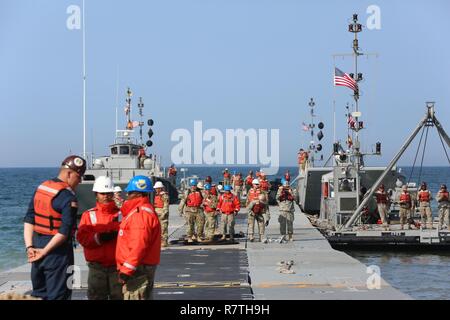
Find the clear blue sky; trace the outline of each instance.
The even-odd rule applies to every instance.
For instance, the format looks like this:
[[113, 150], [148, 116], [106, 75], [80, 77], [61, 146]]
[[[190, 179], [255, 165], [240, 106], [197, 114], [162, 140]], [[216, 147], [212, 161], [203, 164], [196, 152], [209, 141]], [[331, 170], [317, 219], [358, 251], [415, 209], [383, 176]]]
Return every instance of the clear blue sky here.
[[[294, 164], [298, 148], [308, 143], [308, 138], [301, 130], [301, 123], [308, 120], [308, 102], [310, 97], [315, 97], [319, 119], [325, 122], [325, 156], [332, 149], [332, 102], [337, 99], [338, 138], [345, 139], [345, 103], [351, 102], [350, 89], [332, 87], [333, 53], [350, 52], [352, 36], [347, 30], [347, 24], [353, 13], [358, 13], [364, 25], [367, 18], [366, 10], [369, 5], [378, 5], [381, 10], [381, 30], [365, 30], [360, 36], [360, 46], [367, 52], [379, 52], [379, 59], [361, 59], [361, 69], [367, 80], [361, 84], [362, 93], [361, 108], [366, 127], [362, 138], [368, 147], [378, 141], [383, 141], [383, 157], [369, 160], [370, 164], [382, 164], [388, 161], [423, 116], [427, 99], [436, 101], [438, 118], [450, 132], [450, 44], [448, 37], [450, 30], [450, 1], [392, 1], [372, 0], [368, 1], [202, 0], [130, 1], [86, 0], [88, 92], [88, 151], [93, 143], [96, 154], [106, 154], [108, 145], [112, 143], [115, 127], [116, 71], [120, 65], [120, 99], [122, 107], [126, 88], [131, 85], [136, 97], [143, 96], [146, 104], [146, 116], [155, 119], [154, 152], [160, 154], [167, 164], [174, 143], [169, 140], [172, 130], [179, 128], [193, 129], [193, 120], [203, 120], [205, 128], [280, 128], [282, 166]], [[23, 166], [56, 166], [69, 152], [78, 153], [82, 152], [82, 128], [81, 31], [69, 31], [66, 27], [67, 7], [72, 4], [81, 5], [81, 0], [0, 0], [0, 132], [2, 139], [0, 167]], [[425, 165], [447, 165], [437, 134], [432, 134]], [[351, 72], [351, 61], [347, 59], [335, 63], [344, 71]], [[404, 166], [413, 162], [414, 152], [412, 148], [401, 162]]]

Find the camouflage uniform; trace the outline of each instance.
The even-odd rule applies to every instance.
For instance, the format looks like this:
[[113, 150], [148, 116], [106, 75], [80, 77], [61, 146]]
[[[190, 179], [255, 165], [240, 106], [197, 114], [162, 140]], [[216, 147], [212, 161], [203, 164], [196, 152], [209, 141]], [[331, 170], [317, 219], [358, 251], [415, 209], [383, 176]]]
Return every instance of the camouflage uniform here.
[[[270, 214], [268, 210], [267, 202], [264, 202], [259, 200], [254, 200], [250, 202], [247, 208], [249, 212], [248, 217], [248, 237], [251, 242], [254, 238], [254, 234], [255, 220], [258, 224], [259, 238], [260, 242], [265, 234], [265, 223], [270, 220]], [[257, 210], [261, 210], [261, 212], [254, 212]], [[262, 208], [258, 207], [262, 204]]]
[[450, 204], [448, 196], [448, 191], [446, 190], [443, 192], [441, 189], [436, 196], [436, 200], [438, 201], [439, 215], [439, 224], [441, 228], [445, 223], [447, 226], [448, 230], [450, 230]]
[[[188, 241], [195, 236], [195, 226], [197, 227], [196, 230], [197, 239], [201, 239], [203, 233], [205, 222], [205, 217], [201, 208], [202, 207], [190, 207], [186, 205], [187, 197], [194, 191], [190, 190], [187, 190], [184, 195], [179, 205], [178, 209], [180, 213], [184, 213], [188, 224], [187, 233]], [[195, 192], [200, 192], [199, 190]]]
[[[212, 240], [214, 236], [216, 228], [216, 209], [218, 201], [218, 197], [212, 194], [205, 191], [202, 192], [203, 198], [204, 214], [206, 219], [205, 230], [205, 234], [207, 239]], [[209, 207], [210, 208], [215, 210], [211, 212], [207, 211], [205, 207]]]
[[168, 236], [169, 214], [169, 197], [167, 193], [163, 191], [160, 193], [163, 204], [163, 208], [156, 207], [156, 202], [155, 205], [155, 212], [157, 213], [161, 226], [161, 241], [163, 245], [167, 245], [168, 243]]
[[157, 266], [153, 265], [139, 265], [136, 271], [127, 282], [123, 285], [122, 290], [124, 300], [152, 300], [152, 294], [155, 274]]
[[[279, 187], [276, 197], [279, 206], [280, 212], [279, 218], [278, 220], [280, 224], [280, 232], [282, 236], [289, 235], [289, 240], [292, 240], [294, 215], [295, 209], [294, 205], [294, 201], [295, 200], [282, 199], [281, 198], [283, 190], [283, 187]], [[294, 199], [293, 193], [290, 187], [287, 189], [292, 198]]]
[[[432, 215], [430, 204], [431, 199], [432, 199], [430, 191], [426, 190], [419, 190], [417, 194], [417, 199], [419, 202], [419, 209], [421, 216], [421, 225], [425, 228], [429, 227], [430, 229], [433, 226]], [[420, 196], [421, 193], [429, 193], [429, 201], [421, 201]]]
[[122, 287], [118, 280], [118, 273], [115, 266], [109, 267], [105, 267], [98, 263], [88, 262], [87, 264], [89, 268], [88, 277], [88, 288], [87, 295], [89, 300], [123, 300]]
[[[404, 224], [408, 223], [408, 229], [412, 228], [411, 227], [410, 219], [412, 218], [411, 215], [412, 204], [411, 202], [413, 201], [406, 202], [408, 201], [403, 202], [401, 201], [399, 202], [400, 206], [399, 214], [400, 220], [401, 228], [403, 231], [404, 225]], [[406, 193], [401, 192], [403, 193], [400, 196], [404, 194], [409, 194], [408, 192]], [[410, 199], [412, 200], [412, 196]]]

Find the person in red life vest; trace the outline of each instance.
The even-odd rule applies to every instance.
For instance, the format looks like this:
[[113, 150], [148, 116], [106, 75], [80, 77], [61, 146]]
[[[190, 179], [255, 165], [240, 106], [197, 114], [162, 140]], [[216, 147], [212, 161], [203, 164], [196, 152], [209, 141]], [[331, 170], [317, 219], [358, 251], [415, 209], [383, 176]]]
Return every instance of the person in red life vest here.
[[436, 200], [438, 201], [439, 215], [439, 224], [440, 228], [444, 228], [444, 222], [447, 226], [447, 228], [450, 232], [450, 208], [449, 193], [445, 184], [442, 184], [438, 193], [437, 192]]
[[125, 191], [127, 192], [127, 199], [124, 203], [121, 210], [123, 217], [120, 227], [117, 240], [116, 255], [117, 268], [119, 272], [119, 280], [123, 286], [122, 291], [124, 295], [124, 300], [151, 300], [156, 269], [160, 262], [161, 242], [161, 227], [156, 213], [152, 205], [149, 200], [149, 193], [154, 191], [151, 180], [145, 176], [136, 176], [130, 180]]
[[175, 164], [172, 164], [169, 169], [168, 172], [169, 177], [169, 181], [175, 186], [176, 186], [176, 182], [177, 170], [174, 165]]
[[427, 189], [427, 184], [424, 182], [422, 182], [421, 187], [417, 194], [417, 200], [419, 203], [419, 209], [421, 216], [421, 224], [424, 229], [429, 228], [433, 229], [432, 214], [432, 213], [430, 205], [432, 198], [431, 192]]
[[203, 204], [202, 202], [203, 209], [206, 219], [205, 230], [207, 241], [212, 241], [214, 237], [216, 229], [216, 210], [218, 202], [218, 197], [211, 192], [212, 187], [208, 182], [204, 187], [204, 191], [202, 192], [203, 198]]
[[260, 182], [258, 179], [254, 179], [252, 182], [252, 187], [249, 191], [247, 197], [246, 206], [247, 208], [251, 201], [258, 199], [259, 195], [262, 194], [266, 196], [266, 201], [264, 202], [268, 202], [268, 194], [261, 190], [260, 186]]
[[259, 181], [260, 183], [261, 192], [262, 191], [268, 193], [271, 186], [268, 180], [267, 179], [266, 174], [263, 172], [261, 172]]
[[121, 208], [124, 201], [124, 199], [122, 197], [122, 190], [120, 186], [115, 186], [114, 189], [114, 197], [113, 195], [114, 201], [115, 203], [118, 208]]
[[237, 215], [240, 210], [240, 203], [236, 196], [231, 193], [232, 187], [229, 185], [225, 185], [223, 189], [224, 193], [219, 197], [219, 201], [217, 207], [217, 211], [221, 212], [222, 232], [222, 236], [221, 240], [226, 240], [227, 230], [229, 233], [230, 241], [234, 241], [234, 235], [235, 215]]
[[231, 175], [228, 171], [228, 168], [226, 168], [223, 172], [223, 185], [230, 185], [231, 183]]
[[302, 173], [305, 171], [308, 158], [308, 152], [303, 149], [300, 149], [298, 153], [298, 161], [299, 167]]
[[385, 188], [384, 184], [379, 185], [379, 189], [375, 192], [374, 196], [377, 204], [377, 208], [380, 216], [381, 221], [385, 230], [389, 230], [387, 218], [388, 216], [388, 211], [390, 203], [390, 199], [388, 194], [385, 190]]
[[[203, 198], [200, 191], [197, 189], [198, 180], [192, 177], [189, 181], [190, 189], [187, 190], [181, 200], [179, 205], [178, 210], [181, 215], [185, 215], [187, 223], [187, 239], [188, 243], [192, 243], [195, 239], [198, 242], [202, 242], [201, 236], [203, 233], [205, 222], [205, 218], [201, 208], [203, 202]], [[195, 228], [197, 232], [197, 237], [194, 232]]]
[[249, 241], [254, 242], [254, 236], [255, 220], [258, 225], [259, 241], [261, 242], [265, 237], [265, 226], [268, 225], [270, 218], [269, 212], [267, 209], [268, 205], [265, 201], [266, 199], [262, 193], [258, 198], [250, 202], [247, 208], [249, 212], [248, 219], [248, 233]]
[[254, 180], [253, 173], [253, 172], [251, 169], [245, 179], [245, 196], [247, 196], [250, 189], [251, 189], [253, 180]]
[[154, 199], [154, 207], [159, 219], [161, 226], [161, 247], [168, 247], [168, 236], [169, 214], [169, 198], [168, 194], [164, 190], [164, 186], [161, 181], [156, 181], [154, 188], [156, 192]]
[[289, 182], [290, 182], [291, 179], [290, 172], [291, 171], [287, 170], [284, 176], [284, 179]]
[[412, 222], [412, 218], [411, 214], [413, 206], [413, 203], [411, 195], [408, 191], [408, 186], [403, 184], [402, 189], [402, 193], [400, 194], [399, 201], [400, 208], [399, 213], [401, 228], [402, 231], [404, 228], [404, 224], [407, 223], [408, 225], [408, 229], [411, 229]]
[[86, 211], [82, 214], [77, 234], [77, 240], [83, 246], [85, 258], [89, 269], [88, 278], [88, 290], [87, 294], [89, 300], [123, 300], [122, 285], [119, 283], [115, 257], [117, 237], [121, 218], [121, 214], [114, 201], [113, 197], [114, 187], [111, 178], [104, 176], [99, 176], [95, 181], [93, 188], [96, 198], [96, 206]]
[[242, 173], [238, 173], [238, 174], [234, 176], [232, 187], [234, 192], [233, 192], [236, 197], [237, 197], [240, 202], [241, 198], [241, 194], [244, 183], [243, 179], [242, 178]]
[[142, 145], [139, 149], [138, 153], [138, 157], [141, 170], [142, 169], [144, 168], [144, 162], [147, 157], [146, 154], [145, 150], [143, 146]]
[[31, 295], [46, 300], [67, 300], [71, 298], [72, 291], [68, 281], [74, 274], [71, 268], [74, 264], [73, 241], [73, 236], [75, 232], [78, 207], [77, 199], [74, 191], [81, 181], [86, 169], [86, 161], [81, 157], [74, 155], [68, 157], [62, 162], [58, 177], [44, 182], [37, 188], [28, 208], [24, 221], [24, 239], [29, 263], [32, 263], [31, 270], [32, 291]]
[[280, 233], [282, 237], [281, 239], [282, 241], [286, 239], [286, 234], [288, 237], [287, 241], [293, 241], [293, 234], [294, 230], [293, 226], [295, 209], [294, 204], [294, 193], [289, 184], [290, 183], [283, 178], [282, 184], [279, 188], [276, 195], [276, 199], [279, 206], [279, 210], [280, 212], [278, 220], [280, 224]]

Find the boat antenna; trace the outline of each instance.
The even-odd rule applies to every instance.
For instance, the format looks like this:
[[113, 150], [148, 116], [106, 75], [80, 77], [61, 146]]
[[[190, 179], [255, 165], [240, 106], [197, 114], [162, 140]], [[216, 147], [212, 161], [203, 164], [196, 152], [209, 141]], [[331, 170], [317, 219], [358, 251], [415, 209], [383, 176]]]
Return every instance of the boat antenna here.
[[144, 125], [143, 118], [143, 111], [144, 105], [142, 96], [141, 98], [140, 96], [138, 106], [139, 110], [140, 122], [139, 120], [140, 134], [140, 145], [143, 145], [143, 142], [142, 129]]
[[83, 54], [82, 52], [83, 62], [82, 70], [83, 74], [83, 158], [86, 159], [86, 49], [85, 42], [86, 44], [85, 37], [86, 39], [85, 28], [85, 0], [83, 0], [82, 3], [83, 7], [82, 12], [82, 46]]
[[116, 74], [116, 99], [115, 103], [116, 107], [116, 126], [116, 133], [118, 129], [118, 116], [119, 98], [119, 65], [117, 65]]
[[131, 100], [132, 94], [133, 94], [130, 88], [128, 87], [127, 91], [126, 106], [125, 111], [127, 118], [127, 122], [126, 129], [131, 130], [132, 130], [133, 127], [131, 119], [131, 107], [132, 109]]
[[313, 99], [314, 98], [311, 98], [309, 103], [308, 104], [310, 108], [311, 122], [309, 125], [311, 137], [310, 145], [309, 148], [312, 152], [310, 159], [311, 166], [314, 167], [314, 153], [315, 149], [314, 132], [315, 125], [314, 120], [315, 115], [314, 113], [315, 103]]

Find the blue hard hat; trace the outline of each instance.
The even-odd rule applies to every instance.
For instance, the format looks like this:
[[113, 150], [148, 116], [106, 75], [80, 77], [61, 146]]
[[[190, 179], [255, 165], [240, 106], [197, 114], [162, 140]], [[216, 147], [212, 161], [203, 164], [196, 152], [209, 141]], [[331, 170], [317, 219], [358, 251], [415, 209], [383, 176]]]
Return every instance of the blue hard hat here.
[[204, 187], [205, 190], [211, 190], [211, 184], [205, 184]]
[[189, 180], [189, 186], [197, 186], [198, 180], [194, 178], [193, 178]]
[[151, 181], [148, 177], [140, 175], [141, 176], [136, 176], [131, 179], [128, 184], [126, 189], [124, 190], [127, 192], [140, 192], [145, 193], [152, 192], [154, 191], [152, 182]]
[[228, 185], [225, 185], [223, 189], [225, 191], [231, 191], [232, 190], [232, 186]]

